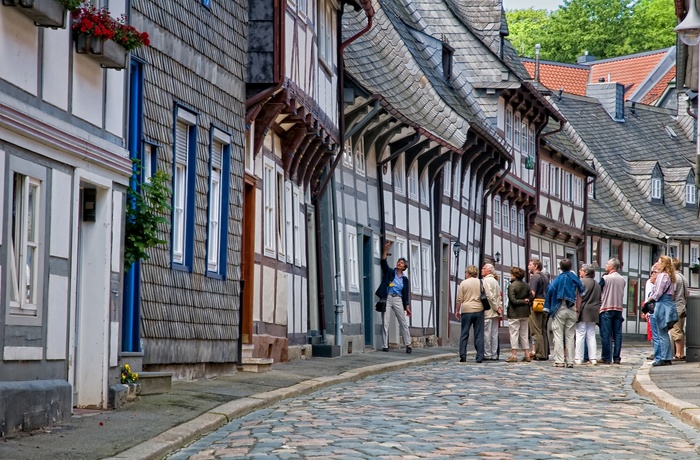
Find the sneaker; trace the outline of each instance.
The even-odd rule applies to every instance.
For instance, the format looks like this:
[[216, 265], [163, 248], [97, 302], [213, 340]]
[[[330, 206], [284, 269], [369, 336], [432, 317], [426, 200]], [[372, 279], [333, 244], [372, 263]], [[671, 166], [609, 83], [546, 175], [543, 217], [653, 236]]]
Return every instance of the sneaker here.
[[573, 368], [574, 366], [573, 364], [569, 363], [567, 365], [566, 363], [566, 368]]
[[407, 354], [411, 354], [412, 352], [412, 348], [409, 346], [406, 347], [406, 352]]
[[593, 365], [597, 365], [597, 361], [595, 360], [590, 360], [590, 364]]
[[582, 361], [580, 360], [575, 360], [574, 363], [576, 365], [582, 365]]
[[381, 350], [384, 352], [388, 352], [389, 350], [389, 348], [386, 348], [386, 347]]
[[512, 356], [507, 359], [506, 360], [507, 363], [513, 363], [517, 362], [517, 357], [513, 356]]

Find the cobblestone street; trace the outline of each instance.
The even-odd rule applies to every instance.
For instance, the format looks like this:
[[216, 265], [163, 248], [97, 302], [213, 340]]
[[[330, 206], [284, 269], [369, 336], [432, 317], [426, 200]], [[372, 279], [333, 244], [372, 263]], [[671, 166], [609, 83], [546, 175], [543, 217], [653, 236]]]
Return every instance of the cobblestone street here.
[[613, 458], [620, 459], [697, 458], [700, 451], [700, 435], [633, 391], [630, 383], [645, 354], [640, 350], [631, 349], [623, 355], [623, 365], [578, 366], [573, 369], [554, 368], [551, 361], [509, 364], [502, 361], [476, 365], [471, 353], [465, 365], [453, 360], [370, 377], [357, 382], [340, 385], [308, 395], [284, 401], [236, 420], [169, 457], [173, 459], [254, 458], [521, 458]]

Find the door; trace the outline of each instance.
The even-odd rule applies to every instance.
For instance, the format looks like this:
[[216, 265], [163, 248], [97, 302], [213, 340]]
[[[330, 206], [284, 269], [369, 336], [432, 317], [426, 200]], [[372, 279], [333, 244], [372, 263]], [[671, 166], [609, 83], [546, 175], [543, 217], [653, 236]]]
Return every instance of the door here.
[[373, 342], [374, 310], [374, 293], [372, 276], [373, 260], [372, 235], [363, 235], [362, 258], [362, 299], [364, 314], [364, 324], [365, 346], [372, 346]]
[[244, 190], [243, 217], [242, 252], [241, 275], [244, 282], [243, 295], [243, 304], [241, 310], [241, 331], [242, 335], [241, 340], [243, 344], [252, 344], [253, 328], [253, 314], [254, 292], [255, 286], [254, 282], [255, 232], [255, 205], [256, 185], [255, 178], [246, 174]]
[[439, 308], [437, 314], [438, 334], [438, 338], [442, 339], [445, 344], [449, 336], [449, 325], [451, 306], [449, 283], [449, 260], [450, 248], [449, 243], [443, 242], [441, 250], [439, 254], [440, 258], [439, 287]]

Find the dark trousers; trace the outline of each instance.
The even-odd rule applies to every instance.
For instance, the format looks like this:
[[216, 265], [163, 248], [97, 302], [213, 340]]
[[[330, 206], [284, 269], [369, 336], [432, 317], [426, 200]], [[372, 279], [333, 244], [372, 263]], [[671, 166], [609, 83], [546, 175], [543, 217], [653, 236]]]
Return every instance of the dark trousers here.
[[467, 351], [467, 347], [471, 326], [474, 330], [474, 342], [476, 350], [476, 362], [482, 362], [484, 357], [484, 310], [476, 313], [461, 313], [461, 320], [460, 349], [460, 357], [466, 357]]
[[621, 311], [616, 311], [611, 310], [600, 313], [599, 323], [602, 347], [601, 356], [601, 360], [607, 362], [620, 362], [622, 325], [623, 319]]

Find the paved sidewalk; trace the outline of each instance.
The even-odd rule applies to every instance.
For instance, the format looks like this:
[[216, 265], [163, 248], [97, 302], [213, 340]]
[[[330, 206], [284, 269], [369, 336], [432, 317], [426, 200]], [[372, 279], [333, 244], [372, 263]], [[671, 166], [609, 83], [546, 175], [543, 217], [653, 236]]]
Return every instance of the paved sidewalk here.
[[142, 396], [117, 411], [80, 411], [68, 421], [46, 429], [8, 439], [0, 439], [0, 458], [18, 460], [57, 459], [158, 459], [235, 418], [264, 407], [286, 398], [308, 393], [342, 382], [354, 381], [370, 375], [441, 360], [458, 359], [457, 349], [453, 347], [434, 347], [430, 348], [414, 348], [412, 354], [406, 354], [404, 349], [393, 349], [388, 353], [372, 351], [335, 358], [312, 358], [273, 365], [272, 371], [264, 373], [250, 373], [238, 372], [229, 376], [174, 383], [171, 393]]

